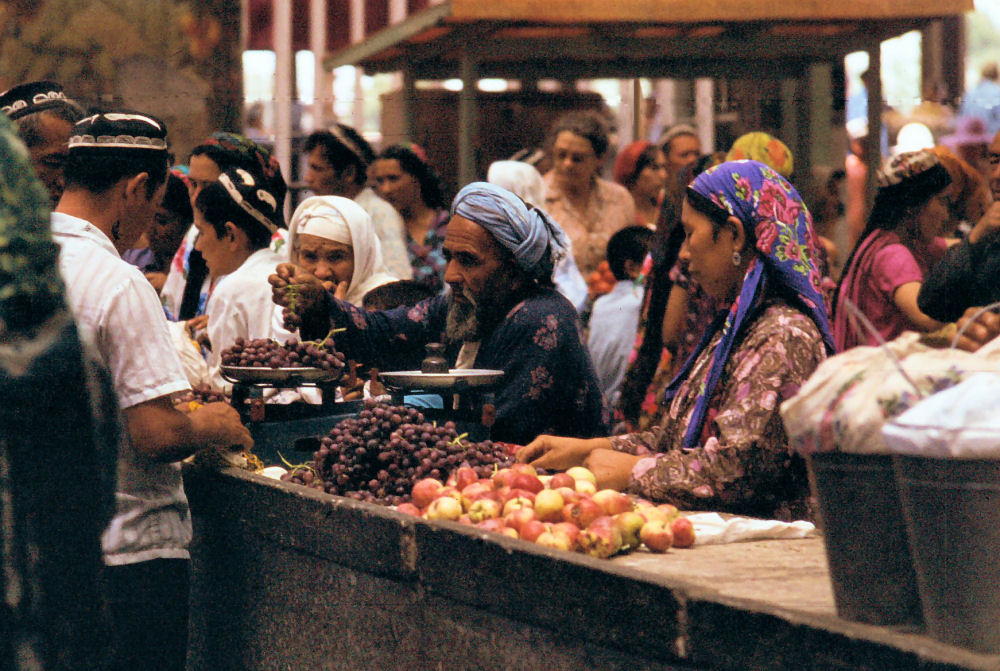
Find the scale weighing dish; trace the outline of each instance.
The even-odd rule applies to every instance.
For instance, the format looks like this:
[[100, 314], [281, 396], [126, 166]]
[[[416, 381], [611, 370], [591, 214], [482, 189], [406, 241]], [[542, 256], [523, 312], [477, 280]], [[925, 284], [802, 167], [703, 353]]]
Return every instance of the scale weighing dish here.
[[256, 384], [264, 384], [278, 386], [295, 387], [303, 384], [335, 381], [342, 375], [342, 369], [332, 369], [328, 370], [312, 367], [285, 367], [281, 368], [259, 367], [240, 367], [222, 365], [221, 370], [222, 376], [233, 383]]
[[413, 390], [452, 390], [459, 391], [479, 387], [488, 387], [498, 384], [505, 374], [501, 370], [481, 369], [452, 369], [447, 373], [424, 373], [419, 370], [380, 372], [377, 378], [385, 385], [390, 388]]

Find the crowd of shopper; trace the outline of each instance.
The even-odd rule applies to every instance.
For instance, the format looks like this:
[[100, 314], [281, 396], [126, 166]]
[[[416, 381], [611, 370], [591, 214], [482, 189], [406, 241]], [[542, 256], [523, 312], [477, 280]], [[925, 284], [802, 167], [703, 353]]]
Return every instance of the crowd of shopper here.
[[[992, 116], [972, 124], [961, 117], [936, 140], [898, 138], [878, 173], [874, 207], [865, 210], [850, 189], [864, 182], [864, 127], [848, 128], [853, 152], [844, 163], [848, 203], [822, 209], [848, 232], [848, 248], [818, 234], [806, 198], [813, 176], [797, 174], [789, 146], [767, 132], [747, 132], [721, 153], [703, 154], [697, 130], [682, 123], [616, 152], [602, 114], [579, 110], [560, 117], [548, 132], [546, 174], [521, 161], [500, 161], [449, 200], [422, 147], [396, 144], [377, 153], [357, 130], [339, 123], [305, 140], [305, 183], [311, 193], [285, 215], [287, 189], [281, 167], [266, 147], [235, 132], [214, 132], [184, 158], [171, 154], [169, 128], [152, 113], [111, 109], [85, 110], [52, 82], [32, 82], [0, 93], [0, 139], [2, 194], [0, 241], [15, 239], [7, 229], [42, 221], [33, 270], [62, 278], [24, 283], [0, 263], [0, 326], [6, 338], [32, 310], [64, 329], [71, 314], [85, 349], [76, 372], [90, 379], [77, 406], [82, 444], [116, 461], [113, 511], [98, 505], [111, 488], [109, 474], [94, 482], [89, 519], [74, 539], [94, 540], [89, 570], [98, 577], [115, 669], [182, 669], [186, 647], [190, 520], [178, 462], [204, 447], [241, 451], [253, 442], [233, 407], [213, 402], [193, 411], [172, 402], [194, 379], [179, 355], [176, 333], [203, 358], [212, 385], [224, 391], [220, 352], [240, 338], [321, 338], [338, 329], [337, 345], [366, 368], [418, 369], [427, 343], [440, 342], [451, 368], [501, 369], [493, 438], [523, 445], [518, 458], [552, 471], [586, 464], [604, 486], [684, 507], [786, 519], [812, 516], [803, 461], [791, 453], [778, 410], [829, 354], [893, 339], [905, 331], [933, 332], [968, 323], [962, 346], [973, 349], [1000, 333], [1000, 317], [976, 309], [1000, 299], [1000, 134], [988, 137]], [[604, 293], [589, 291], [583, 277], [606, 271], [614, 278]], [[962, 113], [990, 100], [988, 71]], [[4, 299], [32, 295], [11, 314]]]

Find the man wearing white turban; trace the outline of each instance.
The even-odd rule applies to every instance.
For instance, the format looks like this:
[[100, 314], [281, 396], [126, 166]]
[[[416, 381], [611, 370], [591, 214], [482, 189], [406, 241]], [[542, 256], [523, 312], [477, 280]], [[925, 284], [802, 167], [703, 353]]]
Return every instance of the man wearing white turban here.
[[387, 269], [383, 260], [380, 242], [374, 231], [371, 219], [365, 210], [351, 199], [338, 196], [318, 196], [305, 199], [293, 213], [289, 228], [290, 261], [314, 275], [327, 285], [327, 290], [355, 306], [361, 306], [364, 295], [376, 287], [398, 280]]
[[[510, 191], [479, 181], [463, 188], [453, 202], [444, 245], [448, 291], [413, 306], [378, 312], [366, 312], [332, 296], [317, 277], [291, 264], [282, 264], [271, 278], [275, 302], [284, 307], [286, 316], [300, 322], [304, 337], [325, 334], [331, 326], [346, 329], [338, 337], [338, 345], [353, 358], [384, 370], [418, 368], [427, 342], [444, 342], [451, 367], [502, 369], [505, 374], [496, 396], [497, 415], [492, 438], [522, 444], [556, 426], [579, 437], [597, 436], [604, 429], [600, 393], [574, 308], [552, 285], [553, 266], [565, 252], [566, 238], [561, 229], [541, 210], [529, 207]], [[285, 287], [296, 285], [295, 301], [287, 299]]]

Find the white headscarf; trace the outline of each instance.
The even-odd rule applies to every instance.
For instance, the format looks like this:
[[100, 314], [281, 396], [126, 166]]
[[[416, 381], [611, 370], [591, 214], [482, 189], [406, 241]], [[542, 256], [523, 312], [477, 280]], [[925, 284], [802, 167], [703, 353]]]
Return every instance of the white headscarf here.
[[337, 196], [316, 196], [305, 199], [293, 213], [289, 227], [288, 245], [291, 263], [298, 263], [298, 251], [296, 247], [296, 237], [304, 232], [351, 246], [354, 254], [354, 270], [345, 299], [349, 303], [360, 306], [366, 293], [377, 287], [397, 280], [387, 269], [383, 261], [380, 243], [375, 233], [371, 219], [367, 212], [352, 200]]
[[512, 192], [526, 202], [537, 207], [542, 207], [545, 202], [545, 186], [542, 176], [534, 166], [520, 161], [494, 161], [488, 169], [487, 181], [502, 187]]

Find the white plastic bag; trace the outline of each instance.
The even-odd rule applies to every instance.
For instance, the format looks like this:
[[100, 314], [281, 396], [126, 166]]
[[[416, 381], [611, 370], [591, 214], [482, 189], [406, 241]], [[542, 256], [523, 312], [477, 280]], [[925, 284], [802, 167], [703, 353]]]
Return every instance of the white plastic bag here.
[[969, 459], [1000, 459], [1000, 374], [980, 373], [971, 376], [958, 385], [927, 398], [883, 426], [883, 436], [886, 447], [891, 453], [938, 458]]
[[193, 387], [208, 387], [211, 378], [208, 366], [201, 353], [199, 346], [188, 337], [186, 325], [184, 322], [168, 322], [168, 328], [174, 347], [177, 352], [189, 384]]

